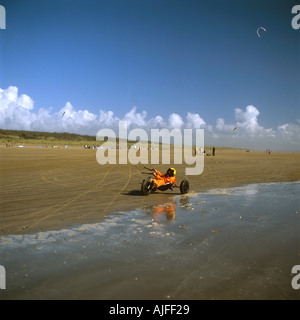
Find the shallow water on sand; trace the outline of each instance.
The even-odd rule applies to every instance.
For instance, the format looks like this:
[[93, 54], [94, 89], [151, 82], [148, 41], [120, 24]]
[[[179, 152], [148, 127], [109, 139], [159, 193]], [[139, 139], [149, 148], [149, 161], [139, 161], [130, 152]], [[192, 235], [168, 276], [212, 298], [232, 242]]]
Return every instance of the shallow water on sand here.
[[167, 299], [300, 299], [300, 291], [292, 288], [291, 281], [295, 275], [291, 273], [292, 267], [300, 264], [300, 211], [299, 200], [300, 182], [290, 183], [257, 184], [229, 189], [213, 190], [207, 193], [176, 196], [173, 201], [153, 207], [146, 207], [140, 210], [109, 214], [100, 223], [83, 225], [57, 231], [51, 231], [22, 235], [8, 235], [0, 237], [0, 264], [6, 268], [6, 290], [0, 290], [0, 298], [9, 299]]

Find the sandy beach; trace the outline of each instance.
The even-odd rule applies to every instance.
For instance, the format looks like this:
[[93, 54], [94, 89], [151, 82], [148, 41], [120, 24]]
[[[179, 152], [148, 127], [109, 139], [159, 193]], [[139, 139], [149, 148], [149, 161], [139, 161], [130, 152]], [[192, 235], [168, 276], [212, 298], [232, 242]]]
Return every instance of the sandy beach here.
[[[142, 197], [140, 190], [141, 182], [144, 177], [144, 165], [99, 165], [96, 160], [96, 150], [79, 148], [39, 148], [33, 146], [21, 148], [1, 148], [1, 208], [0, 221], [1, 265], [6, 268], [6, 290], [1, 290], [1, 296], [5, 299], [217, 299], [298, 299], [299, 292], [290, 285], [293, 277], [291, 270], [299, 261], [299, 153], [278, 153], [248, 152], [241, 150], [216, 150], [216, 156], [205, 156], [204, 172], [198, 176], [185, 176], [185, 165], [176, 165], [178, 182], [187, 178], [190, 183], [190, 192], [182, 196], [177, 188], [169, 192], [158, 192]], [[164, 171], [169, 166], [157, 165], [158, 170]]]
[[[146, 197], [141, 195], [140, 190], [141, 182], [147, 175], [141, 173], [145, 171], [142, 164], [136, 165], [100, 165], [96, 160], [96, 150], [78, 147], [70, 148], [39, 148], [35, 146], [27, 146], [23, 148], [1, 146], [0, 151], [1, 173], [0, 183], [1, 187], [1, 193], [0, 234], [21, 234], [47, 230], [58, 229], [85, 223], [98, 223], [104, 215], [110, 212], [123, 211], [161, 203], [168, 201], [176, 194], [180, 194], [179, 189], [168, 192], [157, 192]], [[247, 152], [243, 150], [217, 150], [215, 156], [204, 156], [204, 172], [197, 176], [185, 176], [185, 164], [176, 165], [177, 175], [177, 182], [187, 178], [190, 183], [190, 193], [197, 193], [216, 188], [228, 188], [252, 183], [294, 181], [300, 180], [300, 153], [273, 153], [269, 155], [264, 152]], [[163, 173], [169, 165], [155, 165]]]

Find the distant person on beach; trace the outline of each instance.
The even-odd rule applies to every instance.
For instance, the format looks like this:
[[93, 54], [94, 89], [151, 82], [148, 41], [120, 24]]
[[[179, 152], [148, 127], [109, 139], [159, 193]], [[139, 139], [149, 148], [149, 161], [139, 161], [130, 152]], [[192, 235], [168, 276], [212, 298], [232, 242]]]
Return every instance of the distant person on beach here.
[[215, 156], [215, 147], [213, 147], [212, 151], [212, 155]]

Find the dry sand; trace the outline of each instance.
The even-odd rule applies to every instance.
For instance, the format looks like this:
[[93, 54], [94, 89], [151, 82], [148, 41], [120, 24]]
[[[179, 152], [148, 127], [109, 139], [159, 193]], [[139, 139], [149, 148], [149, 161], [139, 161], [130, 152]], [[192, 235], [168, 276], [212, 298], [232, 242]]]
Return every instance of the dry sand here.
[[[180, 193], [178, 189], [168, 192], [157, 192], [146, 197], [141, 195], [140, 191], [141, 181], [145, 178], [143, 165], [99, 165], [96, 160], [96, 150], [86, 149], [77, 147], [66, 149], [40, 148], [33, 146], [7, 148], [1, 145], [0, 150], [1, 173], [0, 178], [1, 193], [0, 234], [18, 234], [55, 229], [59, 229], [79, 224], [98, 222], [107, 213], [133, 209], [165, 202], [175, 195]], [[264, 152], [246, 152], [242, 150], [216, 150], [215, 157], [205, 156], [204, 172], [198, 176], [191, 176], [185, 177], [185, 164], [179, 165], [174, 165], [177, 171], [177, 182], [187, 178], [190, 183], [190, 193], [201, 192], [216, 188], [225, 188], [247, 184], [265, 182], [300, 181], [300, 153], [273, 153], [269, 155]], [[169, 166], [167, 165], [155, 165], [158, 170], [165, 171]]]

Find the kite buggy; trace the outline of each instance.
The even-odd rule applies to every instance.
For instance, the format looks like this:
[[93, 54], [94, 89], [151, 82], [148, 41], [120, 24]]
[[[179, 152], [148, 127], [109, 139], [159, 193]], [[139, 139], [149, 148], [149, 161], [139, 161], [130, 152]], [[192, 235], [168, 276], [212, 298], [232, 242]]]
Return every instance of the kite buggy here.
[[176, 183], [176, 171], [173, 167], [168, 169], [166, 174], [163, 175], [162, 173], [155, 169], [144, 167], [146, 169], [150, 171], [148, 172], [144, 172], [142, 173], [149, 174], [150, 172], [154, 175], [154, 179], [153, 177], [149, 177], [143, 180], [141, 187], [141, 193], [145, 196], [149, 195], [151, 192], [155, 192], [157, 190], [164, 191], [169, 190], [173, 191], [174, 186], [175, 187], [180, 188], [180, 190], [181, 194], [185, 194], [189, 192], [189, 183], [187, 180], [183, 180], [179, 187]]

